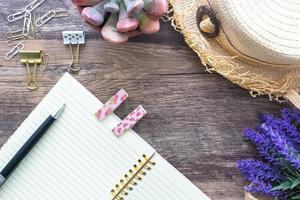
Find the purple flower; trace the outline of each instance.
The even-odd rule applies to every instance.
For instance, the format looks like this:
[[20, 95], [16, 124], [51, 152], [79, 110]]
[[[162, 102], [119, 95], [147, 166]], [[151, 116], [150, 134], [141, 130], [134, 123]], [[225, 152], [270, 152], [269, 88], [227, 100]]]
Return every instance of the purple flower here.
[[[262, 117], [262, 124], [256, 129], [246, 129], [244, 132], [245, 137], [255, 144], [260, 155], [267, 163], [257, 160], [250, 159], [238, 161], [237, 164], [244, 176], [251, 182], [244, 190], [255, 193], [261, 193], [269, 196], [278, 197], [281, 199], [288, 199], [299, 193], [300, 191], [299, 187], [284, 186], [286, 180], [293, 181], [299, 179], [300, 169], [300, 110], [292, 109], [283, 109], [280, 117], [276, 117], [267, 114]], [[272, 189], [282, 184], [284, 185], [276, 190]]]
[[262, 181], [253, 181], [255, 182], [251, 182], [251, 184], [247, 186], [244, 187], [244, 189], [248, 192], [254, 193], [258, 193], [273, 197], [280, 197], [285, 198], [286, 195], [285, 192], [278, 190], [272, 190], [273, 186], [269, 183], [266, 183]]
[[281, 132], [269, 125], [270, 124], [263, 123], [262, 126], [266, 131], [265, 134], [269, 137], [272, 142], [274, 147], [277, 151], [283, 157], [288, 161], [289, 161], [291, 165], [297, 169], [300, 169], [300, 162], [299, 151], [295, 148], [294, 147], [293, 143]]
[[276, 190], [272, 190], [274, 184], [278, 184], [279, 183], [285, 179], [283, 175], [281, 175], [279, 171], [273, 168], [269, 165], [257, 160], [250, 159], [248, 160], [244, 160], [238, 161], [237, 165], [240, 169], [245, 177], [250, 181], [251, 181], [251, 184], [245, 187], [245, 190], [249, 192], [260, 193], [275, 197], [283, 196], [284, 194], [283, 192]]
[[284, 180], [284, 176], [278, 170], [271, 166], [261, 161], [256, 160], [252, 159], [249, 159], [245, 160], [241, 160], [237, 162], [237, 165], [240, 169], [245, 177], [250, 181], [253, 182], [260, 182], [262, 181], [270, 183], [278, 183], [283, 180]]
[[285, 193], [281, 191], [277, 190], [272, 190], [273, 187], [286, 179], [285, 178], [278, 170], [267, 164], [261, 161], [250, 159], [246, 160], [242, 160], [237, 162], [237, 165], [240, 169], [245, 177], [251, 182], [250, 185], [246, 186], [245, 189], [246, 191], [256, 193], [261, 193], [269, 196], [278, 197], [283, 197]]
[[281, 122], [282, 130], [293, 143], [295, 146], [299, 148], [300, 144], [300, 133], [298, 129], [298, 128], [300, 124], [300, 111], [297, 109], [283, 109], [282, 112], [282, 120]]
[[[299, 153], [300, 145], [300, 134], [296, 126], [292, 122], [292, 120], [300, 120], [300, 111], [286, 110], [282, 110], [282, 119], [277, 118], [271, 115], [263, 115], [263, 122], [260, 127], [256, 130], [250, 129], [245, 129], [244, 135], [251, 141], [255, 144], [261, 156], [272, 165], [280, 166], [284, 165], [287, 161], [294, 167], [297, 169], [300, 169], [300, 151]], [[283, 161], [285, 157], [286, 161]]]
[[257, 131], [256, 131], [253, 129], [246, 129], [244, 132], [245, 137], [246, 137], [252, 142], [255, 144], [257, 149], [262, 157], [270, 163], [276, 165], [281, 165], [281, 161], [278, 154], [274, 148], [274, 146], [272, 142], [269, 137], [265, 134], [263, 133], [264, 129], [260, 129]]

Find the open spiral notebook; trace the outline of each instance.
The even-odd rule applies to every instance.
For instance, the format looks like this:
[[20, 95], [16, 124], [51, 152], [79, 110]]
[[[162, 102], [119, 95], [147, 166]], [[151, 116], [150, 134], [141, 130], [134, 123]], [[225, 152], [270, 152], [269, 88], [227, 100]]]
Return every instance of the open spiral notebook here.
[[65, 102], [66, 108], [59, 118], [21, 163], [0, 189], [0, 200], [52, 200], [56, 199], [63, 200], [123, 200], [209, 200], [209, 198], [163, 158], [147, 143], [131, 129], [126, 134], [119, 138], [113, 135], [111, 131], [121, 120], [114, 114], [99, 122], [94, 116], [95, 111], [99, 109], [103, 104], [67, 72], [27, 118], [3, 146], [0, 151], [0, 170], [4, 167], [21, 146], [47, 116]]

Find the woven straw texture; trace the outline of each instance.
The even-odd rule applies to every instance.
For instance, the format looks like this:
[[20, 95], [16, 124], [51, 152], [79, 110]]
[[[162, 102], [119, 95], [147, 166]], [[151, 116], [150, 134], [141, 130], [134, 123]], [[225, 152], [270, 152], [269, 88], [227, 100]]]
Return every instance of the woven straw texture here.
[[[207, 70], [217, 72], [233, 82], [246, 89], [250, 90], [252, 96], [268, 94], [271, 99], [279, 100], [279, 98], [284, 96], [286, 93], [292, 89], [298, 91], [298, 87], [300, 83], [300, 69], [298, 66], [276, 65], [261, 63], [253, 63], [244, 59], [243, 55], [232, 53], [230, 53], [224, 49], [224, 45], [220, 46], [220, 41], [213, 39], [207, 38], [200, 33], [197, 24], [196, 17], [197, 9], [204, 4], [209, 6], [206, 0], [169, 0], [172, 7], [173, 14], [172, 19], [172, 24], [176, 30], [180, 31], [184, 36], [186, 43], [197, 53], [201, 60], [203, 65], [206, 66]], [[222, 29], [222, 19], [221, 21], [221, 32], [225, 32]], [[224, 38], [220, 37], [221, 43], [224, 41]], [[233, 44], [229, 44], [226, 46], [230, 46]], [[297, 58], [296, 53], [294, 58]]]
[[230, 40], [231, 44], [242, 53], [262, 61], [275, 64], [297, 64], [299, 68], [300, 58], [300, 31], [299, 27], [300, 23], [300, 4], [299, 0], [289, 0], [285, 1], [279, 0], [264, 1], [260, 0], [250, 0], [246, 1], [236, 0], [208, 0], [216, 15], [222, 21], [222, 28], [226, 35]]

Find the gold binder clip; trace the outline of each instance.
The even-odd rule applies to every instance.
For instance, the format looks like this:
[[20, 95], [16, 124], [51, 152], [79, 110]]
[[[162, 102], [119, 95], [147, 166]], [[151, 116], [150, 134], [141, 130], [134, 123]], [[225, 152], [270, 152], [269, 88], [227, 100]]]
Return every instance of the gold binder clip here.
[[39, 69], [43, 63], [44, 57], [43, 53], [40, 49], [40, 51], [20, 51], [20, 55], [21, 59], [20, 61], [21, 63], [26, 65], [27, 71], [27, 88], [30, 90], [34, 90], [38, 88], [39, 88], [38, 82], [37, 79], [37, 74]]
[[[71, 56], [71, 63], [69, 66], [69, 70], [76, 72], [80, 70], [81, 68], [81, 66], [76, 67], [76, 66], [74, 65], [79, 63], [79, 56], [80, 46], [81, 44], [85, 44], [85, 35], [84, 31], [64, 31], [62, 32], [63, 38], [63, 42], [65, 45], [69, 45], [69, 48]], [[76, 51], [76, 55], [74, 56], [72, 45], [76, 45], [77, 46]]]
[[153, 156], [154, 158], [155, 152], [149, 157], [148, 157], [144, 154], [142, 159], [138, 159], [137, 163], [133, 165], [133, 168], [129, 170], [129, 173], [126, 173], [124, 177], [120, 181], [120, 183], [116, 184], [114, 189], [111, 190], [112, 198], [112, 200], [124, 200], [126, 196], [128, 196], [130, 191], [132, 191], [134, 186], [135, 186], [139, 183], [138, 182], [142, 181], [142, 177], [146, 176], [148, 170], [149, 172], [156, 163], [152, 161]]

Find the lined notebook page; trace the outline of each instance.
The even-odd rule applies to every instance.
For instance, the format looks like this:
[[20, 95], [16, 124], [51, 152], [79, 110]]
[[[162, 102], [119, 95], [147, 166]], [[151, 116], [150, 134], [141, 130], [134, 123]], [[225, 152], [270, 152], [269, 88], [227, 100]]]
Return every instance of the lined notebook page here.
[[21, 163], [0, 189], [0, 200], [35, 200], [39, 199], [52, 200], [56, 199], [63, 200], [107, 200], [112, 199], [111, 190], [114, 186], [143, 154], [150, 156], [155, 153], [153, 160], [157, 163], [144, 179], [131, 191], [126, 199], [137, 200], [170, 200], [205, 200], [210, 198], [205, 195], [164, 159], [148, 144], [131, 129], [123, 136], [117, 139], [110, 130], [119, 123], [120, 119], [114, 113], [101, 122], [94, 117], [95, 111], [104, 105], [67, 72], [14, 133], [0, 151], [0, 170], [4, 167], [17, 151], [44, 120], [62, 104], [66, 105], [64, 112]]

